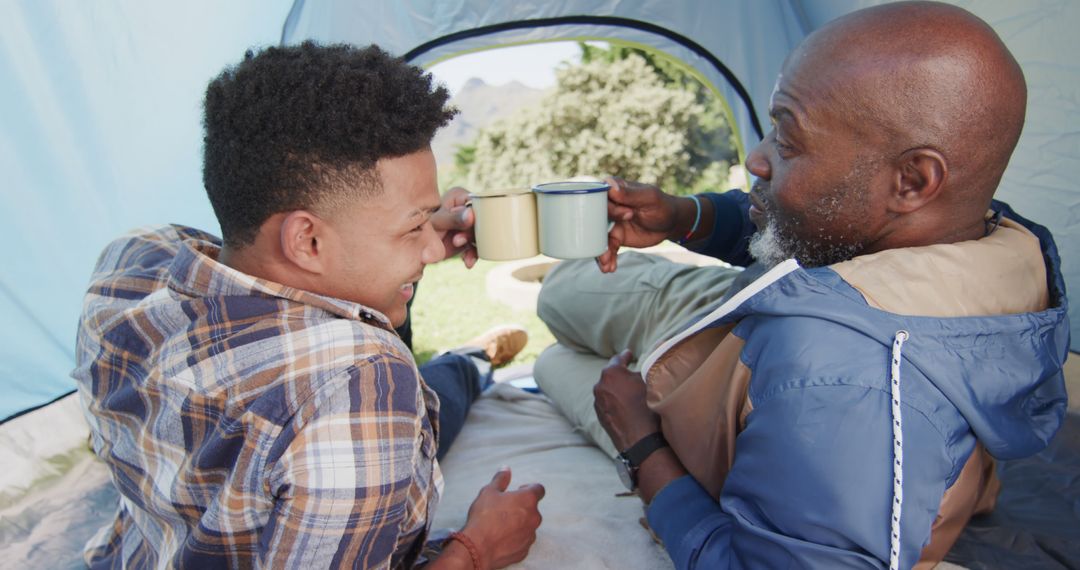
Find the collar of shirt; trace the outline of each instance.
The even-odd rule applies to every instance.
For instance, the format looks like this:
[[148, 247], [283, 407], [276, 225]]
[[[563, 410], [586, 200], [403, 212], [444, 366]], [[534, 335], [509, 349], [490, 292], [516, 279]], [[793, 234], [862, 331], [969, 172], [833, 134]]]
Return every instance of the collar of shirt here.
[[361, 304], [334, 298], [287, 286], [240, 272], [217, 261], [221, 248], [217, 244], [195, 239], [185, 239], [169, 268], [169, 288], [180, 293], [196, 297], [257, 295], [281, 298], [321, 309], [343, 318], [365, 321], [393, 331], [393, 326], [387, 317], [380, 312]]

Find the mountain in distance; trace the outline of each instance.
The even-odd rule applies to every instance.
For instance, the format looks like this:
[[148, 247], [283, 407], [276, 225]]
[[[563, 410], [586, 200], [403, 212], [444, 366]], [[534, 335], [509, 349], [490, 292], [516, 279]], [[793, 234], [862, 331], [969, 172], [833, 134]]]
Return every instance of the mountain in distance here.
[[458, 93], [451, 98], [450, 104], [459, 109], [459, 113], [449, 125], [439, 130], [431, 143], [437, 163], [441, 170], [452, 165], [457, 146], [471, 143], [479, 130], [499, 119], [508, 116], [520, 108], [537, 103], [547, 91], [528, 87], [516, 81], [497, 86], [488, 84], [478, 78], [470, 78]]

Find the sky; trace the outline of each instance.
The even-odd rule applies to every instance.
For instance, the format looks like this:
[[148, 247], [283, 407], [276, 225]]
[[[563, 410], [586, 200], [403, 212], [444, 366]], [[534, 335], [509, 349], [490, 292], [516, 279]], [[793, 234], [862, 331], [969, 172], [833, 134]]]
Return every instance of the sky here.
[[555, 84], [554, 70], [558, 63], [569, 60], [575, 62], [579, 60], [580, 52], [577, 42], [552, 42], [495, 49], [459, 56], [432, 66], [429, 70], [436, 79], [444, 83], [454, 96], [470, 78], [477, 77], [492, 85], [502, 85], [515, 80], [529, 87], [544, 89]]

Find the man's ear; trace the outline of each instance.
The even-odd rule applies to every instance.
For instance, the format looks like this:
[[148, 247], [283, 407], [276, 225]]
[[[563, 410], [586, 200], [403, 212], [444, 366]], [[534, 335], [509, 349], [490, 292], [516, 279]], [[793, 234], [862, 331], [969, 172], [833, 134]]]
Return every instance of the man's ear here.
[[897, 170], [895, 174], [893, 191], [890, 197], [889, 210], [896, 213], [905, 214], [919, 210], [938, 197], [944, 188], [948, 175], [947, 162], [943, 154], [932, 148], [921, 147], [905, 151], [899, 158]]
[[322, 274], [326, 269], [327, 257], [325, 251], [327, 226], [317, 215], [305, 210], [297, 210], [286, 215], [280, 226], [281, 249], [284, 257], [293, 264], [306, 271], [317, 274]]

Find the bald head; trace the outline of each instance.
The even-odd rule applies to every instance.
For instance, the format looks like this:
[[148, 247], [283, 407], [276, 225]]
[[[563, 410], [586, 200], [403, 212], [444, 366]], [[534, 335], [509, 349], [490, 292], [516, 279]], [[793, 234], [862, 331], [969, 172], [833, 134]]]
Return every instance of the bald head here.
[[1021, 133], [1026, 105], [1026, 84], [1020, 67], [995, 32], [985, 22], [959, 7], [932, 2], [900, 2], [864, 9], [840, 18], [813, 32], [791, 57], [787, 67], [804, 63], [808, 72], [819, 74], [822, 86], [854, 123], [853, 128], [880, 139], [884, 153], [894, 155], [919, 146], [935, 149], [943, 155], [948, 165], [947, 191], [939, 199], [979, 217], [984, 213]]
[[794, 257], [805, 265], [824, 265], [883, 250], [980, 239], [986, 232], [984, 217], [1023, 127], [1027, 88], [1018, 64], [989, 25], [963, 9], [933, 2], [897, 2], [857, 11], [827, 24], [808, 37], [786, 60], [769, 104], [774, 129], [747, 158], [746, 167], [757, 178], [752, 193], [756, 207], [750, 212], [760, 230], [750, 252], [758, 259], [778, 260]]

